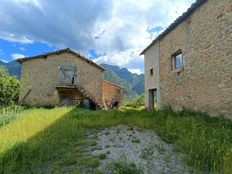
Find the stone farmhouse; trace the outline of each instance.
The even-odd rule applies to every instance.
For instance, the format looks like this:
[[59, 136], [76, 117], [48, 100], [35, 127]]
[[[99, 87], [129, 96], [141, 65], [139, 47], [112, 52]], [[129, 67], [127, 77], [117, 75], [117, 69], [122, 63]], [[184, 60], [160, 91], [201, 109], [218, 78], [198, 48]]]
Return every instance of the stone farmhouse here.
[[[76, 52], [68, 48], [60, 50], [26, 58], [18, 59], [17, 61], [22, 64], [21, 77], [21, 84], [19, 102], [22, 104], [34, 106], [45, 106], [68, 105], [81, 105], [91, 109], [102, 108], [108, 108], [110, 105], [112, 100], [117, 100], [121, 104], [123, 103], [124, 95], [124, 91], [122, 87], [103, 80], [104, 73], [105, 69]], [[111, 96], [107, 95], [110, 90]], [[107, 86], [103, 85], [107, 83]]]
[[176, 110], [187, 108], [192, 110], [209, 112], [212, 115], [223, 115], [232, 118], [232, 0], [197, 0], [183, 15], [178, 18], [146, 48], [140, 54], [145, 56], [145, 95], [146, 107], [153, 110], [155, 98], [158, 102], [158, 107], [162, 108], [166, 106], [170, 106]]

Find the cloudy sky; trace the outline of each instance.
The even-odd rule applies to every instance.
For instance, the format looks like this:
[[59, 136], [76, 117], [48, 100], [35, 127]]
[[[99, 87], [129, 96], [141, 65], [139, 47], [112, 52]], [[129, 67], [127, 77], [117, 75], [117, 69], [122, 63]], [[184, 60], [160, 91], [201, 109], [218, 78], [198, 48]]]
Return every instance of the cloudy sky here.
[[127, 68], [132, 72], [139, 73], [143, 72], [143, 56], [138, 55], [151, 41], [190, 6], [196, 0], [0, 0], [0, 60], [11, 61], [25, 56], [29, 56], [68, 47], [77, 51], [98, 63], [105, 63]]

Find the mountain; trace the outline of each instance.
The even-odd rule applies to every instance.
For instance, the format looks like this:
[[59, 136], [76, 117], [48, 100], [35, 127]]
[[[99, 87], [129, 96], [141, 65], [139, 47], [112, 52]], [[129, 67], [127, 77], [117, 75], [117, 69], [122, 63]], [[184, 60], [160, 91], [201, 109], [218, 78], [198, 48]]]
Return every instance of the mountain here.
[[0, 66], [4, 66], [8, 63], [3, 62], [5, 61], [0, 60]]
[[15, 76], [18, 78], [20, 78], [21, 68], [21, 64], [17, 62], [13, 61], [13, 62], [6, 63], [0, 60], [0, 66], [1, 66], [5, 67], [8, 71], [10, 75]]
[[[139, 75], [137, 74], [132, 73], [126, 68], [121, 68], [117, 66], [114, 66], [106, 64], [102, 64], [100, 65], [106, 69], [106, 71], [104, 75], [104, 79], [113, 83], [119, 84], [119, 85], [123, 86], [125, 90], [125, 94], [126, 98], [132, 98], [142, 94], [144, 91], [144, 74]], [[0, 60], [0, 66], [4, 66], [8, 71], [11, 75], [15, 76], [18, 78], [20, 78], [21, 66], [22, 65], [17, 62], [13, 61], [13, 62], [6, 63]]]
[[119, 84], [124, 87], [125, 91], [126, 98], [132, 98], [142, 94], [143, 92], [144, 94], [144, 74], [139, 75], [134, 73], [132, 73], [126, 68], [119, 68], [121, 67], [106, 64], [102, 64], [100, 65], [106, 69], [106, 71], [104, 77], [104, 79], [109, 81], [113, 83]]

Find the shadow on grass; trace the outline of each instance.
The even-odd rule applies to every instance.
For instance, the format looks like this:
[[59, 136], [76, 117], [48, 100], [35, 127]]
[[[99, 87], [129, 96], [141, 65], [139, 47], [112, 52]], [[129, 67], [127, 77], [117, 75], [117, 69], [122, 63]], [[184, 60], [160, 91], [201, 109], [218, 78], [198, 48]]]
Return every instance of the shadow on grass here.
[[73, 166], [69, 169], [78, 171], [79, 169], [74, 166], [74, 164], [78, 164], [83, 157], [83, 148], [85, 132], [83, 128], [79, 127], [76, 115], [78, 114], [78, 109], [73, 109], [68, 113], [63, 116], [41, 132], [27, 140], [26, 142], [19, 144], [15, 145], [12, 149], [9, 150], [3, 155], [0, 154], [0, 173], [48, 173], [52, 172], [61, 171], [62, 166]]
[[[80, 109], [73, 109], [61, 117], [48, 127], [41, 132], [27, 140], [26, 142], [16, 145], [5, 153], [4, 155], [0, 154], [0, 173], [68, 173], [82, 171], [87, 168], [92, 166], [97, 167], [90, 161], [97, 161], [96, 158], [92, 160], [85, 151], [86, 139], [86, 132], [90, 130], [93, 131], [96, 129], [113, 126], [121, 124], [125, 124], [129, 126], [136, 126], [142, 129], [148, 128], [153, 130], [164, 140], [174, 144], [176, 150], [186, 154], [186, 163], [192, 167], [206, 172], [225, 173], [232, 170], [231, 162], [232, 158], [232, 145], [231, 141], [232, 137], [232, 122], [221, 118], [210, 118], [206, 113], [198, 113], [185, 110], [178, 112], [174, 112], [170, 109], [166, 109], [162, 111], [146, 112], [148, 111], [138, 111], [133, 109], [129, 110], [101, 111], [91, 111]], [[85, 173], [91, 173], [91, 171], [85, 171]]]

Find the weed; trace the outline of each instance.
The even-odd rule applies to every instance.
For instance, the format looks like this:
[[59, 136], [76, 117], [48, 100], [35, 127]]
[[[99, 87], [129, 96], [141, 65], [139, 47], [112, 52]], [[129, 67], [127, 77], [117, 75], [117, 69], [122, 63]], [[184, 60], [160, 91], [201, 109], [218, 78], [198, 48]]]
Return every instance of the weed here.
[[91, 141], [89, 144], [89, 146], [96, 146], [97, 145], [97, 141]]
[[133, 137], [131, 141], [133, 143], [140, 143], [140, 139], [139, 139], [135, 137]]
[[105, 157], [107, 157], [105, 153], [101, 153], [103, 154], [99, 154], [98, 156], [100, 160], [103, 160], [107, 158]]
[[104, 174], [103, 170], [99, 168], [95, 170], [95, 174]]
[[128, 127], [127, 130], [129, 131], [133, 131], [134, 130], [133, 127]]
[[105, 149], [106, 148], [112, 147], [109, 145], [105, 145]]
[[23, 110], [23, 107], [16, 105], [12, 105], [14, 106], [10, 106], [2, 108], [0, 106], [0, 127], [4, 126], [8, 124], [14, 120], [19, 117], [19, 113]]
[[70, 156], [66, 156], [62, 161], [61, 165], [63, 165], [67, 166], [76, 164], [77, 161], [76, 158], [71, 155]]
[[105, 135], [109, 135], [110, 133], [108, 130], [106, 133], [105, 131]]
[[149, 148], [145, 148], [142, 150], [141, 157], [142, 159], [147, 160], [150, 158], [153, 153], [153, 148], [151, 147], [147, 147]]
[[137, 166], [133, 163], [129, 163], [126, 161], [115, 161], [109, 164], [109, 168], [110, 168], [112, 173], [121, 174], [141, 174], [142, 172], [142, 170], [140, 168], [136, 167]]
[[87, 161], [87, 166], [94, 168], [98, 167], [100, 163], [100, 162], [99, 158], [95, 157], [91, 158]]

